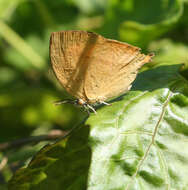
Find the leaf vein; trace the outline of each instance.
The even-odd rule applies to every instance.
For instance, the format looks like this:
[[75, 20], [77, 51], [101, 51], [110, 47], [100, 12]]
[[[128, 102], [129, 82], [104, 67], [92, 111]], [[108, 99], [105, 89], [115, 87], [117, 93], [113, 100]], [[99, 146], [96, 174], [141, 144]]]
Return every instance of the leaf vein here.
[[166, 163], [166, 161], [162, 152], [158, 146], [156, 144], [155, 146], [159, 154], [159, 158], [161, 161], [165, 170], [165, 176], [167, 183], [167, 190], [170, 190], [170, 182], [168, 172], [168, 167]]
[[125, 189], [126, 190], [128, 190], [130, 186], [132, 181], [134, 180], [138, 173], [140, 169], [148, 154], [152, 145], [154, 144], [156, 133], [157, 135], [157, 130], [160, 124], [160, 123], [162, 120], [166, 110], [165, 110], [167, 106], [171, 96], [172, 96], [172, 92], [169, 92], [167, 96], [166, 101], [165, 101], [163, 106], [162, 107], [162, 111], [160, 115], [159, 119], [156, 124], [154, 130], [151, 142], [146, 150], [146, 151], [143, 157], [138, 164], [137, 168], [133, 176], [132, 177], [131, 181], [128, 183]]
[[122, 135], [126, 135], [139, 134], [143, 134], [151, 136], [153, 135], [151, 132], [139, 130], [138, 131], [134, 130], [130, 130], [128, 131], [119, 133]]

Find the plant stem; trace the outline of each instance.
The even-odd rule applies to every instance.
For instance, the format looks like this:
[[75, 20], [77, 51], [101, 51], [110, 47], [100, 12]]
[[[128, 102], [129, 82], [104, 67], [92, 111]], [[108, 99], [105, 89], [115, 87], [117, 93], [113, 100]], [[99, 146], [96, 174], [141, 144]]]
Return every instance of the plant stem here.
[[35, 52], [32, 47], [27, 44], [20, 36], [9, 27], [6, 23], [1, 20], [0, 21], [0, 35], [12, 46], [25, 57], [29, 60], [32, 65], [33, 66], [38, 69], [40, 69], [44, 68], [45, 64], [45, 62], [42, 57]]
[[50, 134], [45, 135], [33, 136], [27, 138], [15, 140], [15, 141], [3, 143], [0, 144], [0, 151], [5, 151], [16, 148], [23, 146], [27, 144], [33, 143], [37, 143], [43, 141], [45, 141], [56, 140], [65, 136], [66, 136], [67, 132], [64, 132], [59, 130], [55, 130], [54, 132], [54, 130], [49, 133]]

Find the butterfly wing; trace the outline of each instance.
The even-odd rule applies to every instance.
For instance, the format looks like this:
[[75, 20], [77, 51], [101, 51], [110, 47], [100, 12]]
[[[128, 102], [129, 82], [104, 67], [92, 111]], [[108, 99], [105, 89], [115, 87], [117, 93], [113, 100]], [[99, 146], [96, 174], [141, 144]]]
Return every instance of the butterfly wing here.
[[73, 96], [77, 98], [82, 100], [87, 101], [87, 98], [85, 94], [84, 87], [84, 81], [89, 62], [87, 61], [91, 50], [95, 47], [95, 44], [97, 40], [98, 35], [93, 33], [81, 31], [62, 31], [58, 32], [52, 32], [50, 40], [50, 56], [52, 67], [55, 73], [57, 78], [66, 90], [68, 92]]
[[135, 78], [138, 70], [142, 65], [150, 60], [151, 56], [147, 55], [141, 54], [138, 48], [125, 43], [107, 39], [97, 34], [89, 32], [79, 31], [63, 31], [52, 33], [50, 41], [50, 55], [52, 67], [58, 79], [63, 86], [71, 95], [88, 103], [93, 103], [113, 97], [127, 91]]
[[140, 49], [131, 45], [113, 40], [106, 39], [104, 38], [101, 43], [99, 41], [92, 54], [92, 59], [89, 64], [85, 79], [85, 84], [84, 89], [89, 103], [94, 103], [100, 101], [105, 101], [105, 100], [119, 95], [129, 90], [132, 83], [136, 77], [139, 68], [144, 64], [150, 61], [152, 55], [145, 55], [140, 53]]

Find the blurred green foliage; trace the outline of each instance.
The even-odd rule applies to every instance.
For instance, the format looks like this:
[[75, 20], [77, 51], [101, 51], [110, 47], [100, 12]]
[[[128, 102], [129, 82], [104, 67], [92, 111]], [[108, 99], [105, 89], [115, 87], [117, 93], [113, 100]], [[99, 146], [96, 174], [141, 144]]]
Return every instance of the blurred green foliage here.
[[[49, 60], [49, 36], [52, 31], [65, 30], [86, 30], [98, 32], [108, 38], [112, 38], [124, 41], [143, 48], [143, 51], [151, 51], [156, 53], [153, 64], [159, 64], [160, 62], [187, 63], [188, 37], [188, 1], [178, 0], [160, 0], [156, 1], [146, 0], [58, 0], [54, 1], [50, 0], [0, 0], [0, 121], [1, 125], [0, 130], [0, 143], [33, 135], [38, 135], [46, 133], [53, 129], [58, 129], [67, 130], [84, 118], [85, 113], [81, 110], [71, 105], [64, 105], [57, 107], [53, 106], [53, 101], [69, 97], [57, 81], [51, 71]], [[0, 164], [3, 157], [8, 157], [8, 163], [0, 172], [0, 189], [6, 188], [4, 184], [11, 176], [16, 169], [24, 164], [34, 153], [40, 149], [44, 144], [43, 143], [32, 147], [27, 146], [15, 151], [0, 154]], [[184, 76], [188, 78], [188, 74], [186, 71]], [[145, 68], [150, 68], [147, 64]]]

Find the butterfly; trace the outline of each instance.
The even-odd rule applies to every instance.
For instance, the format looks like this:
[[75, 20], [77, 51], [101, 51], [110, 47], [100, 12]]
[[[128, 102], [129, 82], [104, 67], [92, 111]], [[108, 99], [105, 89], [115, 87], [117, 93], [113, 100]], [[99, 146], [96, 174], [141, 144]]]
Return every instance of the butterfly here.
[[[130, 90], [132, 82], [134, 81], [138, 72], [138, 69], [146, 63], [151, 61], [153, 54], [146, 55], [141, 53], [139, 48], [126, 43], [115, 40], [105, 38], [98, 34], [91, 32], [70, 30], [72, 31], [61, 31], [52, 33], [50, 39], [50, 59], [53, 70], [58, 80], [69, 94], [76, 98], [75, 104], [83, 105], [87, 109], [95, 110], [92, 106], [93, 104], [98, 103], [109, 104], [104, 101], [122, 94]], [[58, 104], [68, 102], [70, 102], [66, 100], [55, 103]]]

